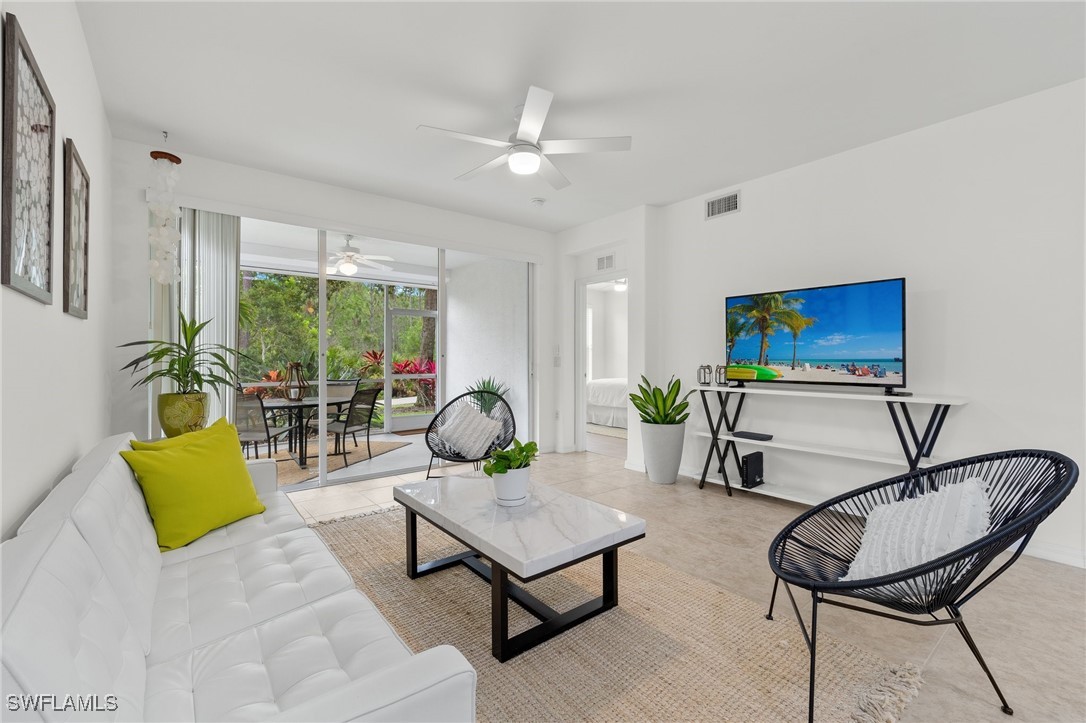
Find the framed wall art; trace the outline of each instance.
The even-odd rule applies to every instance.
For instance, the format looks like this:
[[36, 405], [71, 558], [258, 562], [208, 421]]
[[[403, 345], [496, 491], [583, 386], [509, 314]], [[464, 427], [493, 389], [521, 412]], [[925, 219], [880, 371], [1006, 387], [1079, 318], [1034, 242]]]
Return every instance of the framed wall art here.
[[65, 312], [83, 319], [87, 318], [89, 235], [89, 176], [71, 138], [65, 140], [64, 192], [63, 207], [64, 211], [63, 244], [63, 303]]
[[3, 221], [0, 227], [0, 283], [47, 304], [52, 303], [52, 258], [55, 138], [55, 104], [15, 16], [9, 13], [4, 16], [3, 91], [3, 151], [2, 184]]

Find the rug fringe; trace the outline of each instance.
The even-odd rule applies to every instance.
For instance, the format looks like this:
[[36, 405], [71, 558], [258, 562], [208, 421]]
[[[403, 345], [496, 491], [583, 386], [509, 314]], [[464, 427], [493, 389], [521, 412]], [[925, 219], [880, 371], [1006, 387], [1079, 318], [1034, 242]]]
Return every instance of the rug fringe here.
[[912, 663], [907, 662], [903, 665], [891, 668], [888, 675], [876, 686], [862, 694], [858, 702], [859, 709], [851, 719], [857, 723], [894, 723], [904, 710], [906, 705], [918, 695], [923, 680], [919, 668]]
[[367, 517], [386, 513], [403, 507], [398, 503], [391, 503], [380, 508], [360, 513], [338, 517], [326, 520], [317, 521], [309, 524], [308, 527], [316, 527], [344, 521]]

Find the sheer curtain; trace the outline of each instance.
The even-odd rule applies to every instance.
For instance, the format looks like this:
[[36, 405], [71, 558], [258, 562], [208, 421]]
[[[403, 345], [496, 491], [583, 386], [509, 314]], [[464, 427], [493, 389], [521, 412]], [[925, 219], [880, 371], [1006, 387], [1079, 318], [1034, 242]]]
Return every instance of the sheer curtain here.
[[[200, 341], [204, 343], [219, 343], [235, 349], [238, 343], [238, 321], [240, 246], [240, 217], [185, 208], [182, 213], [181, 226], [181, 264], [180, 303], [187, 317], [210, 322], [201, 333]], [[209, 423], [223, 416], [233, 422], [235, 394], [234, 386], [219, 389], [219, 395], [209, 388]]]

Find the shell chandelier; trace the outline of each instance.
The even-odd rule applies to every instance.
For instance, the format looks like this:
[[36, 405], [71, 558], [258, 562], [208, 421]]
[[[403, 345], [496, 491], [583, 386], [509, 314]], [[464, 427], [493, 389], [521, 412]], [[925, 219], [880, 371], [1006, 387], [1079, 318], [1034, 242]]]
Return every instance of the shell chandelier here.
[[[177, 227], [181, 212], [174, 198], [174, 189], [179, 178], [180, 157], [164, 151], [152, 151], [150, 155], [152, 159], [153, 184], [148, 194], [148, 208], [151, 218], [151, 224], [148, 230], [148, 239], [150, 246], [149, 270], [151, 278], [160, 284], [167, 285], [180, 280], [179, 249], [180, 233]], [[169, 135], [164, 130], [163, 135], [164, 142]]]

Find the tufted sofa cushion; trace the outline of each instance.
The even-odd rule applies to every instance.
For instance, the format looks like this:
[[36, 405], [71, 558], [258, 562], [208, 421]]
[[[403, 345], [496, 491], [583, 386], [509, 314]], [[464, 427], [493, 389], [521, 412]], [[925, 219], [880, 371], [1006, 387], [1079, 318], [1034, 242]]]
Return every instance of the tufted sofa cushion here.
[[260, 623], [337, 592], [354, 588], [353, 580], [312, 530], [303, 528], [163, 567], [154, 606], [153, 646], [148, 657], [149, 662], [156, 662]]
[[19, 529], [19, 534], [42, 527], [55, 525], [69, 516], [97, 558], [123, 605], [145, 652], [150, 651], [151, 633], [151, 607], [154, 602], [162, 559], [157, 547], [157, 538], [141, 492], [119, 452], [128, 449], [132, 435], [117, 435], [107, 439], [82, 458]]
[[411, 653], [387, 624], [373, 605], [357, 591], [346, 591], [149, 668], [146, 720], [187, 720], [244, 721], [263, 720], [397, 662], [411, 659]]
[[184, 547], [161, 553], [161, 558], [164, 566], [210, 554], [300, 528], [305, 528], [306, 524], [285, 494], [278, 492], [266, 492], [257, 495], [266, 508], [264, 512], [241, 520], [210, 532]]
[[[144, 712], [146, 665], [141, 643], [119, 599], [97, 559], [69, 519], [56, 525], [34, 529], [0, 545], [0, 566], [3, 570], [3, 663], [6, 674], [23, 692], [42, 694], [117, 695], [118, 710], [113, 714], [117, 720], [139, 720]], [[65, 717], [54, 713], [46, 719]]]

